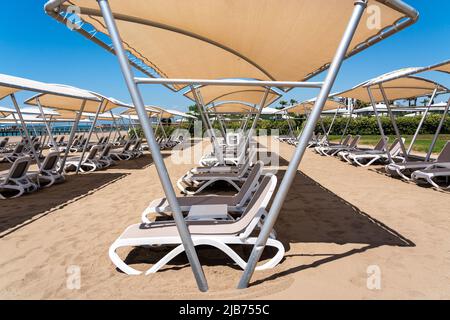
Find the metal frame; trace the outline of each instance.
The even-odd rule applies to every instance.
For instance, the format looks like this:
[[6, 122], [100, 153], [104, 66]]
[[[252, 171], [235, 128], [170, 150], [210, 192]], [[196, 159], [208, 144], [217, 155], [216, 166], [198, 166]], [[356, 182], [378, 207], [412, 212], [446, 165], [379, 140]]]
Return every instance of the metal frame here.
[[[319, 95], [314, 108], [299, 139], [298, 145], [270, 209], [237, 288], [246, 288], [249, 282], [280, 212], [283, 203], [296, 174], [310, 138], [342, 64], [343, 60], [392, 35], [411, 24], [418, 18], [418, 12], [399, 0], [377, 0], [407, 15], [406, 20], [400, 21], [394, 26], [361, 44], [347, 54], [350, 44], [358, 25], [367, 6], [368, 0], [355, 0], [353, 12], [332, 62], [314, 71], [305, 78], [309, 78], [329, 68], [328, 73], [324, 83], [263, 81], [204, 80], [162, 79], [148, 79], [134, 78], [132, 71], [115, 22], [115, 18], [109, 6], [108, 0], [98, 0], [100, 12], [103, 17], [124, 77], [147, 139], [168, 201], [173, 211], [173, 215], [184, 247], [200, 290], [205, 292], [208, 288], [207, 282], [200, 264], [188, 229], [183, 218], [179, 205], [159, 149], [157, 145], [151, 125], [147, 118], [143, 99], [138, 88], [138, 84], [153, 84], [218, 85], [265, 85], [269, 87], [307, 87], [321, 88]], [[65, 21], [59, 15], [59, 6], [66, 0], [50, 0], [45, 7], [46, 11], [60, 21]], [[98, 39], [94, 40], [99, 43]], [[139, 66], [139, 70], [143, 71]]]

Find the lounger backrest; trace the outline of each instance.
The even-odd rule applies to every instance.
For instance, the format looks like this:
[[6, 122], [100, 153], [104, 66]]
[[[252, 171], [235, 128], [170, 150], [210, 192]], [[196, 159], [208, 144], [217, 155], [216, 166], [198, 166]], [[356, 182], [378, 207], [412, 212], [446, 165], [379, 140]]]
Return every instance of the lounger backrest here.
[[374, 148], [374, 150], [380, 151], [384, 150], [384, 149], [386, 146], [389, 140], [389, 137], [385, 137], [385, 138], [382, 137]]
[[345, 139], [343, 140], [342, 145], [345, 145], [346, 146], [350, 144], [350, 140], [352, 137], [352, 135], [347, 135]]
[[1, 142], [0, 140], [0, 148], [4, 148], [6, 146], [7, 142], [6, 138], [5, 140], [4, 138]]
[[142, 140], [143, 139], [139, 138], [134, 145], [132, 150], [135, 151], [139, 150], [140, 146], [141, 146]]
[[106, 157], [110, 154], [110, 152], [112, 145], [109, 143], [108, 143], [103, 150], [100, 156], [101, 158]]
[[23, 178], [26, 174], [29, 166], [31, 162], [31, 158], [29, 157], [23, 157], [16, 159], [9, 171], [8, 175], [6, 179], [5, 183], [10, 179], [19, 179]]
[[276, 175], [268, 174], [263, 179], [258, 189], [252, 197], [252, 199], [248, 205], [246, 210], [242, 216], [234, 225], [234, 227], [237, 232], [238, 233], [242, 231], [243, 236], [248, 236], [253, 230], [256, 226], [262, 214], [266, 212], [265, 210], [269, 203], [275, 190], [277, 184], [277, 180]]
[[77, 138], [75, 138], [72, 144], [72, 147], [74, 147], [78, 145], [79, 143], [79, 139]]
[[133, 141], [134, 140], [128, 140], [124, 146], [122, 152], [128, 151]]
[[390, 148], [389, 149], [389, 154], [390, 152], [391, 156], [395, 156], [399, 154], [401, 150], [401, 146], [400, 141], [399, 139], [395, 139]]
[[87, 156], [86, 159], [87, 160], [93, 160], [96, 156], [98, 152], [99, 148], [99, 145], [94, 145], [90, 150], [90, 151]]
[[447, 142], [441, 152], [438, 158], [437, 159], [438, 162], [450, 162], [450, 141], [447, 141]]
[[236, 195], [236, 201], [240, 207], [241, 206], [244, 205], [248, 200], [249, 199], [251, 194], [254, 190], [253, 190], [255, 185], [257, 184], [262, 172], [264, 165], [262, 161], [258, 161], [252, 168], [250, 173], [242, 186], [240, 190]]
[[20, 154], [22, 153], [25, 146], [24, 144], [20, 143], [19, 144], [18, 143], [13, 151], [13, 154]]
[[349, 145], [349, 148], [356, 148], [361, 138], [361, 137], [362, 136], [359, 135], [355, 136], [355, 137]]
[[59, 158], [59, 152], [55, 152], [50, 152], [46, 157], [41, 167], [41, 171], [54, 171], [58, 162]]

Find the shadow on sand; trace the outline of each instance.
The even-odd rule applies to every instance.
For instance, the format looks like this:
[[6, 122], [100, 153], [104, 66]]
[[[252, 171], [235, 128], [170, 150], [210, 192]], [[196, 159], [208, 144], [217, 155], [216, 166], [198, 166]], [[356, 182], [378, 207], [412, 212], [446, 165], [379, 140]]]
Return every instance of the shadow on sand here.
[[1, 238], [45, 216], [50, 213], [91, 194], [129, 175], [125, 173], [109, 173], [105, 171], [86, 174], [74, 175], [68, 175], [65, 182], [60, 184], [54, 185], [47, 189], [42, 189], [36, 192], [14, 199], [5, 200], [1, 202], [2, 208], [0, 212], [0, 238]]

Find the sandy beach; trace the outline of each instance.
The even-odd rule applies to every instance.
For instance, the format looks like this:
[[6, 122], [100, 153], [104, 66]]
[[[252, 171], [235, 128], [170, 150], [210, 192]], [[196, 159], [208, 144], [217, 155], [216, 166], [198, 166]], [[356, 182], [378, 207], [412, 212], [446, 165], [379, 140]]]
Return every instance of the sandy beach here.
[[[448, 194], [389, 178], [378, 172], [376, 167], [369, 169], [357, 168], [332, 158], [322, 157], [308, 150], [284, 206], [276, 226], [278, 237], [286, 249], [285, 259], [275, 269], [256, 272], [248, 289], [242, 290], [234, 289], [242, 273], [221, 251], [201, 246], [198, 251], [210, 288], [209, 293], [200, 293], [197, 289], [191, 270], [184, 255], [178, 257], [161, 271], [149, 276], [128, 276], [115, 269], [108, 257], [108, 248], [128, 225], [139, 222], [140, 215], [150, 201], [164, 195], [150, 155], [133, 161], [123, 162], [108, 170], [79, 176], [69, 175], [65, 183], [18, 199], [2, 201], [0, 213], [0, 299], [290, 299], [449, 299], [450, 293], [448, 266], [450, 262], [450, 248], [448, 216]], [[162, 248], [132, 248], [120, 251], [120, 255], [140, 270], [146, 270], [168, 250]], [[173, 152], [163, 151], [165, 159], [173, 183], [194, 164], [172, 164]], [[286, 144], [279, 144], [280, 162], [277, 175], [280, 179], [295, 148]], [[370, 270], [374, 265], [381, 273], [381, 289], [369, 289], [367, 285]], [[73, 265], [81, 271], [81, 289], [69, 289], [67, 284]], [[251, 248], [235, 248], [240, 255], [247, 257]], [[272, 148], [272, 143], [260, 143], [261, 151]], [[272, 252], [266, 249], [263, 258], [271, 257]]]

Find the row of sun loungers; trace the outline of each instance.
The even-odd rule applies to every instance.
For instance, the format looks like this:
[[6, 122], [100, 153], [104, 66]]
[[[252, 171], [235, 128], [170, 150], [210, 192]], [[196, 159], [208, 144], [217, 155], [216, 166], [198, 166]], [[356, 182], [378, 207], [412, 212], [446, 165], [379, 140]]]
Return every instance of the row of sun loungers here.
[[[427, 184], [439, 190], [450, 189], [450, 141], [445, 145], [438, 157], [434, 160], [426, 161], [416, 157], [405, 157], [402, 153], [401, 144], [399, 139], [395, 139], [391, 145], [386, 148], [388, 141], [380, 140], [373, 149], [359, 148], [358, 145], [361, 137], [348, 135], [339, 145], [333, 145], [323, 141], [319, 143], [314, 136], [309, 146], [314, 147], [315, 152], [323, 156], [337, 156], [342, 160], [354, 165], [365, 167], [375, 164], [385, 164], [385, 171], [387, 175], [420, 184]], [[281, 141], [288, 142], [282, 139], [279, 139]], [[402, 139], [403, 143], [406, 140]]]
[[[2, 150], [10, 152], [0, 152], [0, 161], [13, 163], [9, 170], [0, 172], [0, 199], [15, 198], [27, 193], [33, 192], [42, 188], [45, 188], [64, 181], [64, 176], [61, 172], [60, 154], [61, 150], [49, 152], [41, 164], [39, 171], [30, 171], [29, 168], [34, 159], [34, 154], [29, 147], [27, 148], [25, 139], [15, 145], [11, 152], [7, 145], [8, 139], [4, 139]], [[115, 164], [115, 160], [130, 160], [135, 159], [143, 155], [141, 149], [142, 139], [128, 140], [122, 148], [112, 150], [114, 144], [108, 143], [103, 143], [108, 140], [101, 138], [97, 144], [90, 146], [88, 151], [81, 162], [79, 156], [67, 158], [63, 172], [75, 171], [79, 165], [79, 172], [90, 172], [105, 169]], [[38, 156], [42, 154], [42, 149], [38, 140], [34, 137], [33, 147], [35, 152]]]
[[41, 188], [49, 187], [56, 183], [63, 182], [65, 177], [59, 173], [57, 169], [57, 164], [59, 160], [59, 152], [50, 152], [45, 158], [39, 171], [28, 171], [29, 167], [32, 161], [31, 157], [27, 156], [20, 157], [16, 159], [11, 167], [8, 171], [0, 173], [0, 199], [15, 198], [27, 193], [34, 192]]

